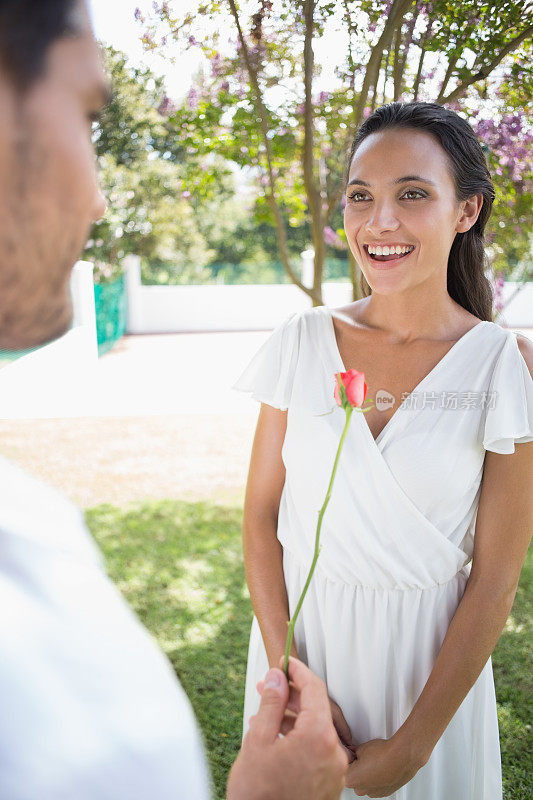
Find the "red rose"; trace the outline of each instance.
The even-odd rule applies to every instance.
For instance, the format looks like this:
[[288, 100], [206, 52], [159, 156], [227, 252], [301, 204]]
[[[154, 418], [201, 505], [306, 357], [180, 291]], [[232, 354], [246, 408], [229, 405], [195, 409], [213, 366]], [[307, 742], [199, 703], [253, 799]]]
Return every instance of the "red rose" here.
[[335, 383], [334, 396], [336, 403], [340, 406], [345, 407], [349, 405], [353, 407], [361, 407], [365, 399], [368, 387], [364, 378], [364, 373], [351, 368], [346, 372], [335, 373]]

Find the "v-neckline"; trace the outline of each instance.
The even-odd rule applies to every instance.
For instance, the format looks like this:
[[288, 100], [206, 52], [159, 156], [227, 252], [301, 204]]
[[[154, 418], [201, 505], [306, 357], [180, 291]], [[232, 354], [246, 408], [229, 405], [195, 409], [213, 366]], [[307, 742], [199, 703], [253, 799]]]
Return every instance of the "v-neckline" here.
[[[418, 383], [402, 402], [380, 432], [375, 439], [365, 417], [364, 413], [360, 412], [363, 419], [363, 425], [374, 445], [379, 446], [385, 436], [389, 431], [403, 404], [411, 395], [418, 391], [420, 387], [433, 377], [438, 370], [448, 361], [452, 353], [457, 349], [460, 344], [464, 342], [471, 333], [478, 328], [491, 323], [486, 320], [481, 320], [460, 337], [435, 365]], [[337, 371], [347, 372], [348, 371], [344, 363], [337, 343], [331, 308], [323, 305], [318, 307], [325, 309], [328, 321], [332, 351], [334, 358], [337, 362]]]

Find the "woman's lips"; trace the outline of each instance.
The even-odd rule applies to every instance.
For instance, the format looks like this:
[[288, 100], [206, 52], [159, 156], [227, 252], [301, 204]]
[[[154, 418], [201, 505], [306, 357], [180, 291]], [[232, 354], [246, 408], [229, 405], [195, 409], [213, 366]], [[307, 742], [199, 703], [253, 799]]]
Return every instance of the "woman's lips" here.
[[376, 269], [391, 269], [406, 260], [411, 254], [415, 252], [415, 248], [408, 253], [400, 255], [385, 261], [375, 259], [368, 251], [368, 246], [363, 244], [363, 248], [372, 266]]

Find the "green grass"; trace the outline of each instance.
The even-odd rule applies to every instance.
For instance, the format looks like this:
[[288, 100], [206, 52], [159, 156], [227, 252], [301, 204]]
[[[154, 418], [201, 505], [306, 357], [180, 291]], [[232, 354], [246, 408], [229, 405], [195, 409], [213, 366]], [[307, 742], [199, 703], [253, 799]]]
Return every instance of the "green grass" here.
[[241, 550], [242, 509], [218, 506], [205, 502], [158, 501], [122, 509], [104, 505], [86, 511], [88, 525], [106, 556], [109, 574], [170, 659], [182, 684], [190, 699], [203, 732], [217, 797], [224, 798], [227, 775], [241, 745], [245, 673], [249, 633], [253, 613], [245, 580]]
[[[155, 501], [120, 509], [106, 504], [86, 511], [88, 525], [106, 556], [109, 574], [170, 659], [193, 706], [203, 732], [217, 798], [223, 800], [228, 773], [240, 747], [246, 661], [252, 610], [245, 580], [241, 548], [242, 508], [221, 506], [206, 502]], [[524, 800], [533, 796], [533, 768], [530, 745], [532, 692], [531, 649], [531, 592], [533, 580], [533, 559], [530, 553], [522, 574], [513, 610], [492, 657], [494, 668], [501, 742], [505, 800]]]

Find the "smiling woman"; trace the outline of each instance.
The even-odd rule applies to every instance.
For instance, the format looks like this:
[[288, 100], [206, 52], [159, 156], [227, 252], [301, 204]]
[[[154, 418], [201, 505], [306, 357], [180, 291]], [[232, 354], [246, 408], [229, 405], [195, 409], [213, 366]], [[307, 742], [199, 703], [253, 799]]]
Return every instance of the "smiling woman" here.
[[491, 320], [491, 289], [485, 274], [483, 234], [495, 194], [482, 150], [467, 122], [447, 108], [419, 102], [385, 105], [365, 120], [354, 141], [347, 172], [346, 237], [366, 282], [365, 297], [340, 309], [318, 307], [292, 314], [277, 327], [233, 386], [261, 402], [246, 491], [243, 534], [246, 574], [254, 612], [249, 649], [244, 711], [244, 734], [257, 707], [256, 684], [284, 652], [287, 621], [294, 613], [313, 555], [318, 498], [324, 498], [345, 419], [333, 399], [334, 375], [352, 368], [364, 373], [372, 408], [354, 419], [345, 441], [330, 501], [323, 519], [320, 557], [294, 630], [293, 650], [327, 685], [333, 722], [346, 752], [352, 754], [342, 799], [378, 797], [394, 800], [502, 800], [502, 781], [498, 723], [491, 657], [510, 610], [533, 527], [533, 359], [530, 348]]
[[[484, 245], [485, 226], [490, 216], [495, 194], [482, 149], [468, 122], [454, 112], [435, 103], [392, 103], [378, 109], [362, 123], [353, 141], [346, 174], [347, 188], [345, 214], [346, 234], [354, 256], [364, 250], [361, 266], [361, 294], [366, 297], [372, 293], [373, 275], [367, 272], [367, 264], [375, 268], [380, 259], [371, 258], [367, 248], [382, 248], [397, 244], [407, 244], [420, 251], [414, 255], [418, 263], [415, 268], [413, 257], [401, 259], [412, 278], [416, 268], [416, 278], [426, 277], [428, 266], [444, 275], [449, 296], [468, 311], [482, 319], [492, 320], [492, 291], [485, 273], [488, 267]], [[407, 170], [405, 175], [398, 175], [398, 157], [402, 149], [411, 153], [405, 164], [420, 165], [421, 169]], [[399, 227], [421, 241], [399, 242], [395, 232]], [[365, 181], [359, 163], [366, 153], [365, 164], [375, 178], [373, 182]], [[443, 213], [448, 217], [449, 233], [446, 237], [437, 225], [443, 222]], [[384, 146], [376, 150], [376, 141], [382, 142]], [[463, 216], [460, 220], [456, 215], [461, 208]], [[358, 226], [363, 219], [365, 224], [361, 231]]]

